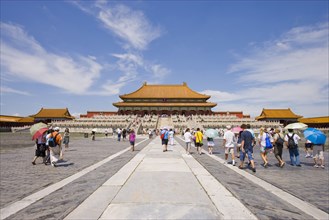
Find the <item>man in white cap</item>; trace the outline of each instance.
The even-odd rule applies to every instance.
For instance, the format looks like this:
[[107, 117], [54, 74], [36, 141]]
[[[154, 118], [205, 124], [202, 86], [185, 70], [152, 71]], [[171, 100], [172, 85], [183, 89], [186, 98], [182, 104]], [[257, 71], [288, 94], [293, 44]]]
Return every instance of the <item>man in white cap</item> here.
[[227, 130], [224, 134], [224, 139], [223, 144], [225, 151], [225, 158], [226, 162], [225, 162], [226, 164], [228, 159], [228, 155], [230, 152], [232, 160], [232, 165], [235, 166], [234, 148], [235, 136], [233, 132], [231, 131], [231, 127], [232, 126], [228, 125], [226, 126]]
[[50, 156], [50, 161], [52, 166], [56, 167], [56, 165], [59, 159], [55, 156], [58, 155], [59, 155], [59, 158], [62, 159], [63, 159], [63, 154], [61, 146], [62, 138], [62, 137], [59, 132], [59, 127], [55, 127], [53, 132], [50, 134], [50, 138], [53, 138], [54, 140], [54, 144], [52, 147], [50, 143], [49, 142]]

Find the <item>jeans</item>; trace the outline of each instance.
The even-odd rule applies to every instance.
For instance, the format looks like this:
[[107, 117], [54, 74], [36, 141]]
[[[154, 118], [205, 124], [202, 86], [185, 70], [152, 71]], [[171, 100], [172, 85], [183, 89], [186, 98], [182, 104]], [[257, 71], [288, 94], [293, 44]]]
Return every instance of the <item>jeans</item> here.
[[248, 156], [249, 161], [253, 160], [253, 154], [252, 156], [253, 152], [253, 148], [252, 147], [250, 148], [246, 148], [244, 153], [243, 151], [242, 153], [242, 149], [240, 152], [240, 161], [244, 161], [245, 159], [246, 153]]
[[299, 152], [298, 147], [293, 147], [295, 148], [289, 148], [290, 159], [290, 163], [293, 165], [300, 165], [300, 163]]

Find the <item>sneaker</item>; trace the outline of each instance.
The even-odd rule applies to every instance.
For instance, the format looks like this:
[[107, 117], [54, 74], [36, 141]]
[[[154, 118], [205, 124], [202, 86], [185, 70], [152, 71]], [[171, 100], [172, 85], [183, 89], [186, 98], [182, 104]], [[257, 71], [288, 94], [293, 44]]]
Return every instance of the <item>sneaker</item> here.
[[323, 169], [326, 167], [323, 165], [319, 166]]
[[56, 162], [53, 161], [51, 164], [54, 168], [55, 167], [57, 166], [56, 163]]
[[254, 174], [255, 172], [256, 174], [256, 168], [251, 168]]
[[303, 165], [299, 164], [295, 166], [300, 167]]
[[315, 168], [319, 168], [319, 167], [316, 163], [314, 166]]
[[232, 161], [232, 165], [235, 166], [235, 161]]
[[285, 162], [281, 163], [280, 167], [283, 168], [285, 164]]
[[36, 163], [34, 162], [31, 163], [34, 165], [36, 165]]

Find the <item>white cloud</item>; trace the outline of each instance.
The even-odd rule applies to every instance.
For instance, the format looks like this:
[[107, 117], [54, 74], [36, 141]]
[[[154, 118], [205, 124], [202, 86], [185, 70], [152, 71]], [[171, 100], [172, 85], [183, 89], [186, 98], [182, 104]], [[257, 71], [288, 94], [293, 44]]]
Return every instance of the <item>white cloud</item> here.
[[0, 89], [0, 94], [8, 93], [12, 93], [22, 95], [27, 95], [27, 96], [31, 95], [29, 92], [18, 90], [4, 86], [1, 86]]
[[161, 32], [160, 28], [152, 26], [148, 20], [141, 11], [135, 11], [131, 9], [124, 5], [117, 5], [110, 7], [105, 4], [99, 4], [95, 5], [99, 8], [98, 18], [105, 26], [105, 27], [113, 32], [122, 39], [124, 40], [132, 47], [139, 50], [143, 50], [147, 48], [148, 44], [157, 38], [161, 36]]
[[238, 77], [236, 89], [233, 93], [227, 93], [219, 91], [206, 91], [205, 93], [214, 95], [212, 99], [219, 102], [219, 108], [235, 107], [237, 109], [243, 109], [255, 116], [260, 115], [260, 108], [290, 108], [298, 114], [302, 113], [307, 116], [324, 115], [328, 115], [328, 84], [329, 80], [328, 67], [328, 23], [305, 27], [297, 27], [284, 34], [277, 40], [270, 42], [265, 42], [262, 47], [257, 46], [253, 42], [250, 54], [242, 58], [236, 63], [231, 66], [228, 73]]
[[[110, 31], [123, 42], [122, 50], [125, 52], [112, 54], [112, 56], [118, 59], [114, 68], [117, 71], [122, 74], [115, 82], [108, 83], [114, 85], [118, 83], [122, 85], [111, 90], [114, 94], [122, 87], [131, 82], [140, 78], [144, 75], [148, 75], [148, 81], [160, 81], [172, 71], [160, 64], [146, 60], [143, 56], [142, 51], [146, 50], [151, 42], [161, 36], [162, 30], [158, 27], [153, 26], [149, 20], [142, 11], [134, 10], [123, 4], [115, 4], [104, 0], [94, 1], [92, 5], [86, 6], [87, 2], [73, 2], [73, 4], [86, 13], [93, 16], [103, 24], [106, 29]], [[104, 87], [109, 88], [109, 85]]]
[[155, 78], [163, 78], [168, 75], [169, 75], [171, 71], [168, 69], [159, 64], [155, 64], [150, 66], [151, 71]]
[[24, 31], [22, 27], [13, 24], [1, 23], [1, 31], [2, 35], [0, 53], [1, 51], [1, 67], [5, 70], [5, 74], [13, 76], [20, 80], [27, 80], [49, 85], [59, 88], [70, 93], [81, 94], [85, 93], [99, 76], [102, 66], [92, 58], [78, 55], [77, 57], [63, 56], [48, 52], [31, 36], [30, 36]]

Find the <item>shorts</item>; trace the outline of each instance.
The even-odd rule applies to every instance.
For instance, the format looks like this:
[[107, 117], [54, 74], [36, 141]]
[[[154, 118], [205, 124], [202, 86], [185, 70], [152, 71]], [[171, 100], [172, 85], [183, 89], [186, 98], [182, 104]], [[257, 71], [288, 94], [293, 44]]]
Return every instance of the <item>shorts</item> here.
[[313, 157], [314, 159], [318, 159], [318, 158], [323, 160], [324, 158], [323, 146], [321, 145], [313, 145]]
[[260, 146], [260, 152], [263, 153], [267, 153], [265, 154], [272, 152], [273, 151], [273, 147], [271, 148], [267, 148], [264, 146]]
[[250, 149], [245, 149], [245, 153], [244, 151], [243, 153], [241, 149], [240, 154], [240, 161], [244, 161], [246, 154], [247, 154], [249, 161], [253, 160], [253, 150], [252, 148]]
[[230, 154], [228, 153], [233, 154], [234, 152], [234, 148], [232, 147], [225, 147], [225, 154]]
[[168, 139], [162, 139], [162, 145], [168, 145]]
[[130, 145], [134, 146], [135, 144], [135, 142], [134, 141], [130, 141]]
[[305, 148], [312, 148], [312, 143], [305, 143]]
[[207, 145], [209, 146], [207, 147], [214, 147], [214, 145], [215, 145], [213, 141], [208, 141]]
[[191, 147], [191, 142], [185, 142], [186, 148]]
[[196, 145], [196, 147], [202, 147], [203, 145], [203, 143], [199, 142], [197, 142]]

